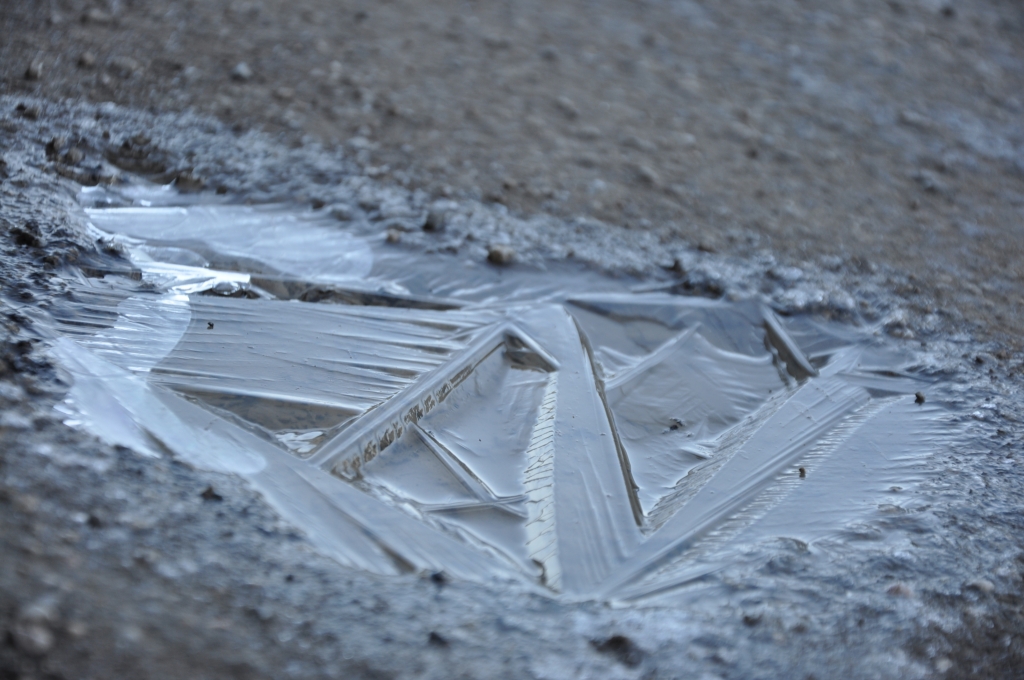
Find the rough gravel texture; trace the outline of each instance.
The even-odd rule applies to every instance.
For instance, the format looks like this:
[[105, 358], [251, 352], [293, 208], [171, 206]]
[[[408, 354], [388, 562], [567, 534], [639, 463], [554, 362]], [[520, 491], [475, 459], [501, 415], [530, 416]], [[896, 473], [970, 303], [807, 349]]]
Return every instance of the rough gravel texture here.
[[[1024, 497], [1021, 329], [1021, 9], [1015, 3], [782, 5], [773, 8], [685, 3], [459, 5], [402, 3], [13, 3], [0, 12], [0, 272], [0, 678], [394, 677], [852, 678], [1017, 677], [1024, 664]], [[496, 244], [513, 249], [515, 268], [570, 258], [616, 275], [640, 276], [692, 295], [762, 296], [781, 313], [806, 313], [872, 326], [925, 353], [925, 370], [950, 385], [947, 399], [970, 436], [953, 450], [936, 451], [913, 513], [894, 514], [815, 546], [777, 545], [769, 562], [736, 565], [692, 590], [689, 604], [635, 610], [558, 603], [497, 584], [490, 587], [419, 575], [385, 579], [351, 572], [320, 556], [238, 479], [106, 446], [60, 423], [54, 411], [70, 380], [47, 358], [46, 307], [76, 267], [117, 258], [90, 237], [73, 199], [74, 186], [141, 178], [252, 200], [322, 204], [341, 220], [363, 219], [410, 251], [452, 253], [484, 262]], [[132, 105], [58, 103], [62, 96]], [[222, 118], [177, 112], [192, 106]]]
[[[1024, 482], [1016, 465], [1021, 446], [1020, 359], [998, 343], [982, 344], [949, 318], [917, 313], [885, 290], [902, 279], [893, 272], [783, 268], [767, 253], [744, 260], [698, 251], [680, 251], [672, 269], [656, 264], [657, 240], [624, 237], [616, 230], [544, 218], [522, 221], [498, 206], [451, 202], [440, 204], [354, 172], [355, 166], [312, 145], [291, 150], [255, 133], [239, 137], [212, 121], [192, 116], [153, 116], [109, 106], [66, 106], [28, 99], [0, 98], [5, 177], [2, 184], [4, 332], [0, 539], [0, 624], [6, 632], [0, 665], [11, 677], [541, 677], [851, 677], [1012, 676], [1022, 660], [1020, 617], [1024, 553], [1017, 499]], [[516, 243], [520, 267], [538, 266], [576, 246], [591, 265], [621, 276], [621, 263], [685, 294], [761, 296], [782, 313], [811, 313], [879, 327], [915, 346], [928, 345], [921, 370], [950, 384], [945, 397], [971, 433], [967, 443], [934, 453], [932, 479], [911, 503], [916, 510], [875, 519], [812, 547], [786, 542], [758, 548], [769, 560], [740, 561], [671, 606], [635, 609], [559, 604], [507, 585], [472, 585], [426, 574], [386, 579], [351, 572], [316, 554], [301, 533], [284, 524], [240, 480], [102, 445], [59, 422], [54, 411], [70, 380], [47, 359], [46, 308], [65, 289], [64, 277], [100, 257], [108, 268], [117, 258], [88, 235], [68, 174], [85, 181], [137, 181], [139, 169], [176, 176], [183, 186], [225, 187], [261, 201], [317, 187], [326, 209], [410, 237], [405, 248], [452, 251], [484, 262], [487, 242]], [[431, 211], [446, 213], [443, 231], [423, 231]], [[74, 144], [83, 158], [69, 165], [61, 144]]]
[[307, 136], [352, 153], [368, 173], [425, 190], [433, 197], [466, 197], [505, 204], [516, 213], [595, 218], [622, 230], [650, 232], [666, 243], [744, 254], [766, 248], [796, 263], [830, 257], [896, 266], [914, 275], [910, 288], [923, 291], [932, 307], [967, 316], [984, 334], [1018, 340], [1024, 332], [1024, 56], [1024, 7], [1009, 0], [875, 0], [700, 3], [695, 0], [518, 1], [501, 3], [332, 0], [197, 1], [7, 0], [0, 11], [0, 92], [111, 101], [157, 111], [197, 110], [216, 115], [239, 130], [266, 129], [295, 144]]

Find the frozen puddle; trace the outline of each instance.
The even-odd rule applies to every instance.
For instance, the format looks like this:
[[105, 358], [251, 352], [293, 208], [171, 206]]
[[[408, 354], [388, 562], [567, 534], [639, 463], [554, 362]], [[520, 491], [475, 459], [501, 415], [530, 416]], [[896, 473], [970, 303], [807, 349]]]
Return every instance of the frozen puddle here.
[[86, 262], [71, 299], [58, 308], [58, 357], [76, 380], [64, 408], [69, 422], [148, 455], [172, 454], [196, 466], [245, 475], [287, 519], [305, 530], [319, 548], [349, 566], [384, 574], [433, 569], [473, 580], [517, 579], [571, 599], [642, 600], [671, 590], [726, 565], [744, 547], [778, 537], [810, 542], [903, 503], [922, 474], [922, 460], [949, 436], [947, 413], [932, 401], [917, 405], [914, 394], [927, 385], [913, 374], [914, 356], [898, 354], [865, 331], [803, 318], [780, 319], [762, 305], [637, 291], [593, 274], [500, 269], [447, 256], [416, 256], [316, 213], [223, 205], [167, 206], [88, 209], [93, 225], [126, 253], [131, 261]]

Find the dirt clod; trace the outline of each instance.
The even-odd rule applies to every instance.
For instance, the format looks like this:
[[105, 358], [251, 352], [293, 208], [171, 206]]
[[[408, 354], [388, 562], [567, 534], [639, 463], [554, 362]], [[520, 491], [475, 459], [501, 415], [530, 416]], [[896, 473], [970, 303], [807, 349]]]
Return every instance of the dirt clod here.
[[62, 162], [68, 165], [76, 165], [80, 163], [84, 160], [84, 154], [78, 147], [71, 147], [61, 158]]
[[33, 248], [40, 248], [44, 246], [45, 242], [38, 224], [31, 222], [27, 222], [23, 226], [11, 228], [10, 233], [13, 238], [14, 243], [19, 246]]
[[206, 501], [218, 502], [223, 501], [223, 497], [218, 493], [214, 489], [212, 486], [208, 486], [200, 495], [203, 500]]
[[54, 136], [47, 144], [45, 148], [46, 155], [51, 158], [57, 155], [67, 147], [67, 139], [63, 136]]
[[886, 592], [889, 596], [904, 598], [914, 598], [914, 593], [910, 586], [904, 583], [896, 583], [888, 588]]
[[21, 115], [21, 116], [30, 120], [35, 120], [39, 119], [42, 113], [40, 105], [19, 103], [16, 107], [15, 111]]
[[612, 656], [619, 662], [628, 667], [635, 668], [643, 662], [644, 652], [628, 636], [617, 634], [607, 638], [591, 640], [591, 644], [598, 652]]
[[28, 80], [38, 80], [42, 78], [44, 69], [44, 65], [42, 59], [36, 59], [31, 61], [25, 72], [25, 78]]

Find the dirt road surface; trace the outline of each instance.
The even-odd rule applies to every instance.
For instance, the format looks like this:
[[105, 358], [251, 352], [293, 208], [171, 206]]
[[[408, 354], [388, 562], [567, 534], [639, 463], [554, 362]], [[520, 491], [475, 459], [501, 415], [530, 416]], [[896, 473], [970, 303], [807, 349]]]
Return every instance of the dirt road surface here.
[[[279, 1], [5, 0], [0, 7], [0, 223], [3, 229], [0, 388], [0, 678], [200, 677], [535, 678], [1017, 677], [1024, 662], [1024, 526], [1020, 520], [1024, 306], [1024, 6], [1010, 0], [872, 0], [709, 3], [695, 0], [458, 2], [303, 0]], [[921, 514], [895, 514], [855, 538], [859, 553], [785, 545], [762, 569], [726, 573], [707, 587], [709, 606], [631, 611], [597, 603], [563, 604], [508, 588], [450, 581], [425, 574], [389, 579], [347, 570], [321, 555], [241, 480], [111, 446], [63, 424], [56, 411], [69, 387], [35, 322], [66, 289], [54, 272], [110, 257], [86, 233], [68, 181], [101, 182], [109, 171], [262, 201], [356, 201], [347, 182], [356, 176], [377, 192], [398, 191], [419, 209], [446, 198], [466, 213], [537, 224], [531, 245], [510, 241], [518, 256], [572, 258], [614, 273], [672, 281], [701, 293], [760, 290], [779, 309], [847, 319], [861, 314], [893, 337], [935, 353], [931, 372], [963, 390], [949, 405], [970, 436], [958, 450], [937, 452], [921, 494]], [[444, 237], [483, 262], [488, 228], [466, 219]], [[436, 234], [400, 232], [405, 247], [425, 249]]]
[[301, 0], [297, 2], [9, 1], [0, 12], [2, 91], [115, 102], [156, 111], [196, 110], [217, 116], [238, 129], [263, 128], [297, 144], [305, 135], [350, 150], [372, 174], [440, 194], [499, 202], [522, 214], [544, 210], [564, 217], [591, 216], [621, 229], [655, 230], [664, 241], [739, 254], [767, 248], [795, 263], [833, 258], [896, 266], [914, 276], [906, 294], [942, 314], [962, 315], [989, 334], [1020, 343], [1024, 280], [1024, 14], [1017, 2], [871, 1], [854, 2], [702, 3], [691, 0], [632, 2], [366, 2]]

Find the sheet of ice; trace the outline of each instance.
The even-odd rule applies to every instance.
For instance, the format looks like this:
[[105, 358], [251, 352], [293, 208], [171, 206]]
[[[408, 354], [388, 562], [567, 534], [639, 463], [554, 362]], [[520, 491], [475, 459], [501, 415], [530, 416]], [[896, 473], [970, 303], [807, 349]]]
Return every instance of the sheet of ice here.
[[275, 208], [215, 205], [196, 205], [188, 207], [135, 207], [108, 209], [86, 209], [87, 214], [94, 225], [105, 232], [122, 234], [160, 245], [182, 245], [223, 263], [258, 263], [272, 272], [331, 282], [342, 282], [367, 276], [372, 269], [373, 255], [367, 243], [323, 219], [311, 218], [298, 212]]
[[804, 385], [751, 436], [699, 491], [678, 509], [675, 515], [652, 535], [621, 570], [603, 585], [602, 592], [609, 596], [677, 556], [704, 533], [750, 502], [787, 465], [810, 450], [816, 441], [869, 401], [870, 397], [864, 389], [850, 386], [835, 377]]
[[641, 542], [639, 507], [628, 462], [616, 445], [612, 424], [597, 385], [591, 361], [577, 327], [568, 313], [562, 309], [543, 307], [522, 318], [523, 327], [547, 347], [554, 349], [560, 364], [554, 432], [554, 460], [553, 483], [556, 534], [561, 571], [562, 592], [577, 599], [588, 596], [596, 585], [626, 560]]
[[[257, 472], [264, 467], [266, 460], [251, 448], [252, 435], [240, 438], [231, 436], [223, 437], [210, 428], [229, 423], [208, 418], [201, 428], [182, 421], [155, 395], [147, 382], [83, 348], [73, 340], [61, 337], [54, 345], [56, 355], [63, 366], [73, 374], [75, 382], [70, 395], [74, 407], [85, 416], [98, 435], [114, 443], [144, 443], [147, 439], [157, 446], [173, 452], [188, 463], [216, 471], [249, 474]], [[143, 450], [151, 455], [156, 455], [158, 449], [147, 445]]]
[[[389, 574], [409, 570], [445, 570], [464, 578], [514, 577], [512, 573], [449, 537], [422, 525], [331, 476], [305, 464], [249, 432], [92, 354], [68, 338], [55, 342], [55, 355], [75, 377], [71, 406], [84, 417], [94, 433], [112, 443], [127, 445], [151, 456], [167, 452], [198, 468], [245, 475], [284, 517], [304, 529], [321, 549], [347, 565]], [[157, 444], [156, 448], [144, 446], [147, 442]]]
[[[913, 396], [906, 395], [878, 401], [861, 410], [862, 417], [844, 423], [776, 477], [749, 509], [736, 514], [708, 534], [715, 534], [686, 554], [689, 558], [668, 563], [664, 568], [623, 587], [616, 595], [617, 599], [636, 600], [671, 597], [672, 591], [740, 559], [754, 544], [783, 539], [806, 545], [838, 535], [853, 521], [867, 521], [880, 515], [911, 512], [915, 488], [925, 477], [925, 462], [930, 452], [948, 443], [951, 433], [957, 432], [948, 412], [940, 406], [916, 404]], [[806, 472], [801, 477], [798, 466]]]
[[170, 293], [156, 296], [135, 296], [125, 299], [117, 305], [117, 320], [112, 327], [80, 340], [81, 344], [117, 366], [136, 372], [148, 372], [178, 345], [190, 325], [192, 312], [187, 295]]
[[416, 382], [420, 376], [441, 365], [491, 319], [486, 315], [447, 314], [418, 310], [303, 304], [281, 301], [196, 296], [190, 299], [193, 321], [176, 348], [153, 371], [153, 380], [236, 414], [271, 431], [296, 431], [327, 430], [344, 424]]
[[[937, 403], [915, 404], [912, 396], [924, 383], [910, 355], [895, 352], [865, 331], [804, 318], [778, 318], [756, 301], [736, 302], [627, 291], [622, 285], [587, 274], [494, 268], [442, 256], [424, 258], [369, 242], [315, 216], [286, 209], [203, 205], [92, 209], [92, 223], [122, 244], [132, 266], [91, 267], [54, 308], [57, 358], [76, 378], [63, 411], [69, 422], [148, 455], [172, 454], [197, 465], [242, 474], [326, 552], [345, 564], [382, 573], [429, 569], [471, 579], [522, 578], [563, 597], [629, 600], [670, 596], [672, 590], [735, 559], [742, 547], [775, 537], [815, 541], [875, 513], [918, 479], [918, 462], [954, 438]], [[794, 465], [806, 467], [806, 477], [792, 475]]]
[[721, 433], [761, 407], [773, 393], [781, 393], [787, 388], [770, 356], [752, 357], [717, 349], [700, 334], [698, 325], [690, 331], [682, 333], [606, 384], [604, 388], [620, 439], [628, 455], [642, 506], [646, 515], [692, 469], [713, 454], [714, 441]]

